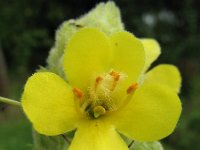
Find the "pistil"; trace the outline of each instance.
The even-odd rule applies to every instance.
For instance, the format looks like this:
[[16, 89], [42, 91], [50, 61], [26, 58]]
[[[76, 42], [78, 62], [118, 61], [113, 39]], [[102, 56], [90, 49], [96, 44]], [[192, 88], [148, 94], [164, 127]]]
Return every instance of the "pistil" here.
[[96, 118], [100, 117], [100, 116], [105, 114], [106, 112], [105, 108], [102, 106], [95, 106], [93, 110], [94, 116]]

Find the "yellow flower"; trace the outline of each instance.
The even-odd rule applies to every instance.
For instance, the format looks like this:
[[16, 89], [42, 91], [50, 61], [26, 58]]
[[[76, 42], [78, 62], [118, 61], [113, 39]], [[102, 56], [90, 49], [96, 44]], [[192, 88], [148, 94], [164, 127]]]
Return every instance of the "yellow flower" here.
[[104, 33], [94, 28], [82, 28], [71, 39], [67, 45], [64, 57], [64, 70], [67, 78], [66, 82], [57, 75], [53, 73], [47, 72], [36, 73], [27, 80], [22, 98], [22, 105], [25, 112], [35, 128], [39, 133], [51, 136], [65, 133], [72, 130], [76, 129], [75, 135], [69, 149], [72, 150], [126, 150], [128, 148], [118, 133], [121, 133], [134, 140], [141, 141], [153, 141], [158, 140], [167, 136], [173, 131], [175, 127], [181, 112], [181, 104], [177, 92], [179, 91], [181, 79], [178, 71], [174, 66], [168, 65], [159, 65], [147, 73], [145, 72], [153, 61], [158, 57], [160, 50], [158, 43], [152, 39], [138, 39], [133, 35], [125, 31], [116, 33], [110, 36], [105, 35]]

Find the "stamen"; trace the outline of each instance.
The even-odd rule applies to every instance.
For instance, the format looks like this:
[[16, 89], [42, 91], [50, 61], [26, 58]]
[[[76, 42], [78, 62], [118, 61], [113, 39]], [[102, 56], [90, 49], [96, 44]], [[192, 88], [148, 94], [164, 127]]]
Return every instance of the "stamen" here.
[[80, 89], [76, 88], [73, 88], [73, 92], [76, 97], [80, 99], [83, 97], [83, 93]]
[[110, 74], [113, 78], [114, 79], [113, 84], [111, 88], [111, 92], [112, 90], [113, 92], [117, 84], [117, 80], [118, 82], [120, 78], [120, 74], [114, 71], [110, 72]]
[[118, 81], [120, 78], [120, 74], [114, 71], [113, 71], [111, 73], [110, 71], [110, 75], [115, 79], [113, 80]]
[[128, 94], [129, 94], [133, 92], [138, 88], [138, 84], [137, 83], [133, 83], [129, 88], [128, 86], [127, 93]]
[[103, 77], [99, 76], [96, 78], [95, 87], [95, 92], [99, 84], [103, 79]]
[[96, 79], [96, 83], [98, 83], [104, 79], [100, 76], [99, 75]]
[[93, 110], [94, 114], [94, 117], [97, 118], [100, 116], [105, 114], [106, 112], [105, 108], [102, 106], [96, 106], [96, 108], [95, 106]]
[[77, 110], [77, 112], [81, 114], [82, 116], [83, 112], [80, 107], [80, 106], [84, 104], [84, 100], [82, 99], [84, 95], [84, 94], [81, 90], [77, 88], [73, 88], [73, 92], [75, 96], [74, 98], [75, 102], [75, 106]]

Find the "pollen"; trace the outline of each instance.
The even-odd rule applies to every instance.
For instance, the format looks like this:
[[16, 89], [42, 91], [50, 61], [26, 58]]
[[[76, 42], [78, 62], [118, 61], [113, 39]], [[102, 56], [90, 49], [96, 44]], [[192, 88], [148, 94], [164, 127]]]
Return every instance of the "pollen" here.
[[127, 94], [129, 94], [133, 92], [138, 88], [138, 84], [137, 83], [133, 83], [132, 85], [128, 87], [127, 92]]
[[73, 92], [76, 97], [80, 99], [83, 97], [83, 93], [80, 89], [76, 88], [73, 88]]

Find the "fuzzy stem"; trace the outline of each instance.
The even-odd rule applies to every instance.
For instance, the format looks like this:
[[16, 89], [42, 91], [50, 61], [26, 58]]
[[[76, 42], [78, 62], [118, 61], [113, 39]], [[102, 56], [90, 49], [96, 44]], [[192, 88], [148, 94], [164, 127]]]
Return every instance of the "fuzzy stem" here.
[[3, 97], [0, 96], [0, 102], [1, 102], [12, 105], [17, 106], [21, 106], [21, 103], [17, 101], [13, 100]]

